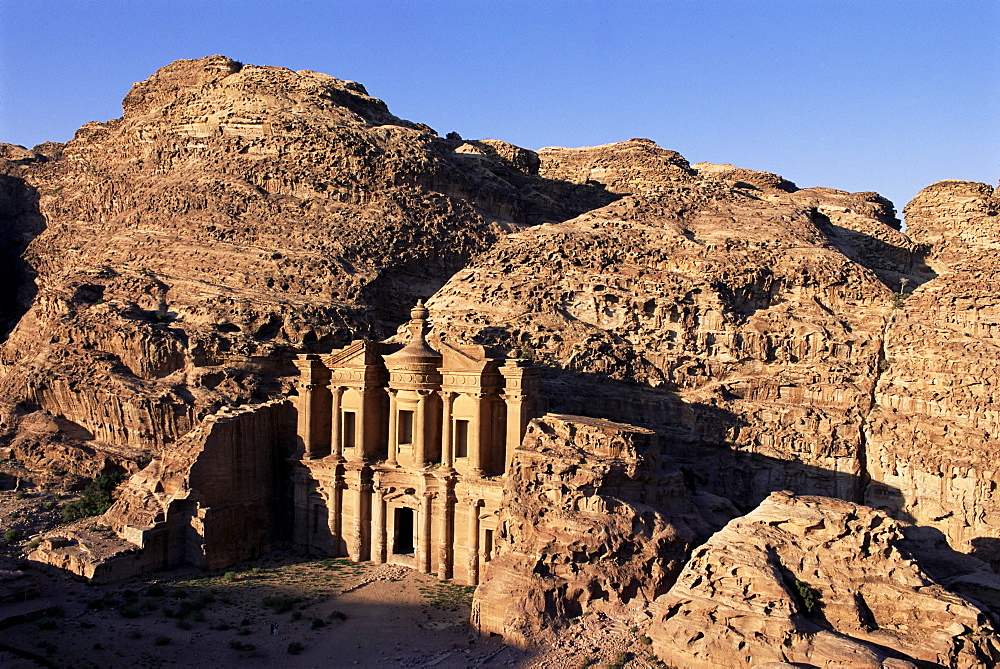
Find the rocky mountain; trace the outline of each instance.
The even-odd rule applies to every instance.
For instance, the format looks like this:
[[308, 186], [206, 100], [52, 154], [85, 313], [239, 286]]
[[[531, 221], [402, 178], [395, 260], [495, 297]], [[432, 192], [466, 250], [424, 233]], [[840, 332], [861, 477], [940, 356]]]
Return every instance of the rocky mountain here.
[[285, 388], [278, 379], [292, 371], [288, 353], [304, 349], [326, 350], [361, 336], [381, 338], [391, 333], [417, 298], [429, 296], [472, 257], [508, 232], [542, 220], [562, 220], [613, 199], [602, 187], [555, 182], [538, 176], [535, 154], [499, 141], [466, 142], [439, 138], [430, 128], [398, 119], [360, 85], [313, 72], [244, 65], [220, 56], [170, 64], [134, 86], [124, 100], [122, 118], [84, 125], [69, 143], [41, 145], [32, 151], [6, 145], [0, 153], [0, 215], [4, 223], [6, 287], [2, 318], [9, 332], [2, 350], [2, 429], [16, 458], [35, 470], [60, 470], [91, 476], [116, 465], [131, 470], [189, 431], [220, 406], [273, 396]]
[[[996, 604], [979, 602], [1000, 565], [1000, 498], [996, 446], [1000, 415], [996, 388], [1000, 314], [995, 257], [1000, 240], [1000, 193], [986, 184], [946, 181], [927, 187], [908, 206], [905, 233], [891, 203], [876, 194], [799, 187], [776, 174], [688, 161], [644, 138], [596, 147], [526, 150], [501, 141], [442, 138], [429, 127], [397, 118], [360, 84], [313, 72], [247, 65], [216, 56], [172, 63], [131, 89], [119, 119], [84, 125], [68, 143], [0, 147], [0, 243], [1, 247], [0, 448], [6, 472], [42, 482], [123, 469], [170, 483], [128, 508], [154, 517], [159, 504], [186, 499], [190, 480], [213, 479], [184, 469], [205, 443], [235, 444], [228, 414], [293, 395], [293, 352], [327, 352], [357, 338], [385, 339], [393, 333], [417, 298], [428, 298], [433, 342], [478, 346], [538, 363], [552, 415], [533, 424], [506, 481], [499, 546], [476, 600], [480, 626], [526, 644], [586, 611], [658, 610], [653, 644], [681, 666], [693, 666], [759, 627], [794, 648], [775, 662], [864, 662], [871, 666], [975, 666], [996, 659]], [[870, 593], [863, 583], [875, 557], [907, 587]], [[824, 621], [804, 615], [795, 579], [817, 590], [829, 613]], [[724, 612], [740, 623], [699, 638], [690, 631]], [[936, 553], [906, 544], [917, 530], [940, 544]], [[771, 656], [747, 646], [735, 667]], [[920, 608], [919, 621], [893, 609], [899, 606]], [[934, 631], [950, 616], [964, 627]], [[268, 500], [274, 491], [262, 483], [253, 494]]]

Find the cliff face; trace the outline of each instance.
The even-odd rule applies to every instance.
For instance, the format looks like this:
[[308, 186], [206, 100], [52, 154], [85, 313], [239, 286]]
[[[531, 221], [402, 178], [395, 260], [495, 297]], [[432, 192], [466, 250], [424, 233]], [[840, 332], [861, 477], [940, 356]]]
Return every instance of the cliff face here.
[[[428, 127], [398, 119], [360, 85], [313, 72], [244, 65], [220, 56], [172, 63], [134, 87], [124, 101], [122, 119], [84, 125], [69, 143], [37, 146], [35, 151], [7, 146], [0, 151], [0, 211], [6, 239], [5, 290], [0, 312], [10, 334], [0, 353], [1, 429], [17, 457], [30, 465], [94, 475], [93, 453], [105, 454], [106, 465], [134, 470], [223, 405], [263, 399], [285, 388], [273, 379], [291, 371], [286, 354], [304, 347], [325, 349], [359, 336], [380, 338], [393, 331], [417, 297], [427, 297], [470, 258], [509, 231], [539, 220], [560, 220], [584, 211], [573, 198], [587, 192], [602, 205], [612, 198], [598, 187], [556, 184], [538, 176], [535, 154], [498, 141], [462, 142], [441, 139]], [[57, 437], [26, 428], [26, 424], [62, 420]]]
[[136, 473], [156, 457], [160, 468], [191, 445], [185, 439], [222, 407], [264, 401], [287, 393], [291, 351], [325, 352], [353, 338], [390, 335], [417, 297], [428, 297], [435, 334], [446, 342], [518, 350], [542, 364], [552, 410], [636, 424], [657, 433], [660, 455], [675, 462], [687, 488], [722, 495], [748, 511], [776, 489], [861, 501], [941, 530], [954, 546], [1000, 565], [1000, 502], [994, 449], [1000, 411], [996, 401], [998, 195], [987, 185], [946, 181], [927, 188], [909, 206], [905, 235], [890, 204], [876, 194], [799, 188], [778, 175], [725, 165], [697, 164], [641, 138], [600, 147], [527, 151], [498, 140], [443, 140], [428, 127], [399, 119], [360, 85], [313, 72], [251, 66], [217, 56], [171, 64], [135, 86], [125, 99], [122, 118], [83, 126], [72, 141], [27, 149], [0, 145], [0, 242], [2, 246], [0, 325], [8, 335], [0, 348], [0, 447], [37, 472], [93, 476], [116, 466]]
[[897, 516], [940, 529], [958, 549], [972, 553], [1000, 569], [1000, 477], [996, 441], [1000, 426], [1000, 279], [996, 261], [1000, 240], [1000, 194], [985, 184], [945, 181], [924, 189], [907, 207], [908, 235], [932, 249], [928, 261], [940, 276], [917, 289], [891, 313], [885, 337], [884, 370], [875, 391], [875, 404], [867, 425], [870, 472], [874, 482], [865, 498], [868, 504], [888, 509]]
[[540, 174], [569, 181], [599, 182], [622, 199], [569, 221], [530, 228], [508, 236], [453, 277], [429, 303], [436, 329], [456, 340], [527, 351], [550, 370], [547, 387], [554, 410], [621, 420], [659, 430], [665, 452], [689, 473], [692, 482], [749, 507], [773, 490], [785, 488], [858, 500], [866, 483], [863, 426], [879, 371], [883, 332], [892, 310], [892, 285], [904, 276], [912, 288], [932, 275], [920, 262], [921, 249], [899, 232], [890, 206], [873, 193], [852, 194], [826, 189], [799, 190], [775, 175], [723, 166], [689, 166], [680, 156], [643, 139], [624, 143], [586, 149], [547, 149], [540, 152]]

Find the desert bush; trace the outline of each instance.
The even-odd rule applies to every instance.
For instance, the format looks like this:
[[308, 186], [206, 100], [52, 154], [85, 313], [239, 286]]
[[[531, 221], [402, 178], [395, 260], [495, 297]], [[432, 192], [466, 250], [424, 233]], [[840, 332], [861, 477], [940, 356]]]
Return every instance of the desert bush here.
[[147, 597], [160, 597], [164, 596], [164, 591], [163, 587], [157, 584], [155, 584], [146, 589], [146, 593], [145, 593]]
[[154, 640], [154, 644], [157, 646], [165, 646], [171, 643], [170, 637], [163, 635], [157, 635]]
[[40, 630], [47, 631], [56, 629], [57, 624], [55, 619], [50, 617], [46, 617], [39, 620], [38, 627]]
[[129, 619], [139, 618], [140, 614], [140, 608], [135, 604], [130, 602], [122, 605], [118, 608], [118, 612], [121, 617]]
[[316, 630], [326, 626], [326, 622], [319, 618], [314, 618], [311, 623], [311, 629]]
[[820, 595], [819, 591], [799, 579], [795, 579], [794, 584], [798, 601], [802, 609], [809, 615], [820, 608]]
[[303, 643], [295, 642], [291, 642], [287, 648], [287, 652], [292, 655], [298, 655], [302, 653], [304, 649]]
[[11, 529], [6, 531], [3, 535], [4, 540], [8, 542], [12, 542], [16, 541], [20, 538], [21, 534], [20, 530], [16, 529]]
[[93, 480], [85, 489], [81, 498], [65, 505], [62, 509], [62, 516], [65, 521], [70, 521], [86, 517], [101, 515], [109, 509], [113, 502], [113, 492], [122, 481], [124, 476], [120, 473], [113, 473], [100, 476]]

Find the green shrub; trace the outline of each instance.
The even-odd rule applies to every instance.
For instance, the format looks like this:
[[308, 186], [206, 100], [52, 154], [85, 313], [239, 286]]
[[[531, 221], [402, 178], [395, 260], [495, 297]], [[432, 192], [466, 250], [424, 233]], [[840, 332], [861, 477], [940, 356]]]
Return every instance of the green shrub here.
[[46, 502], [42, 505], [44, 510], [49, 511], [53, 510], [57, 507], [57, 503], [51, 500]]
[[146, 593], [145, 593], [147, 597], [160, 597], [164, 596], [164, 590], [162, 586], [155, 584], [146, 589]]
[[650, 645], [652, 644], [652, 640], [649, 636], [645, 635], [641, 635], [638, 639], [642, 644], [646, 645]]
[[81, 498], [65, 505], [62, 509], [62, 516], [65, 521], [70, 521], [86, 517], [101, 515], [109, 509], [113, 502], [112, 493], [122, 481], [124, 476], [120, 473], [113, 473], [100, 476], [87, 485]]
[[165, 646], [171, 643], [170, 637], [163, 635], [157, 635], [154, 640], [154, 644], [157, 646]]
[[21, 534], [20, 530], [16, 529], [10, 529], [5, 532], [3, 536], [4, 540], [8, 542], [12, 542], [16, 541], [20, 538]]
[[291, 642], [287, 648], [287, 652], [292, 655], [298, 655], [302, 653], [304, 649], [303, 643], [295, 642]]
[[311, 623], [311, 629], [316, 630], [326, 626], [326, 622], [319, 618], [314, 618]]
[[232, 571], [229, 571], [224, 574], [223, 579], [227, 582], [235, 582], [238, 577], [236, 572]]
[[40, 544], [40, 540], [36, 539], [30, 542], [27, 546], [28, 550], [33, 550], [37, 549]]
[[802, 609], [808, 614], [818, 610], [820, 605], [820, 592], [799, 579], [795, 579], [794, 584], [798, 601]]

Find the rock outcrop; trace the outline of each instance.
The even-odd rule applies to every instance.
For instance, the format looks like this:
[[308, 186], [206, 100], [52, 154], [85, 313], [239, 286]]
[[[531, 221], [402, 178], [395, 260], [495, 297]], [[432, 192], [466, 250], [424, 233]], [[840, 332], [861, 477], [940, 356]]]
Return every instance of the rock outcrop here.
[[282, 533], [279, 527], [283, 523], [276, 501], [283, 492], [281, 481], [293, 442], [294, 416], [285, 399], [221, 412], [210, 417], [120, 487], [114, 504], [99, 521], [113, 532], [91, 530], [92, 520], [71, 531], [59, 530], [30, 555], [33, 560], [67, 570], [95, 581], [111, 580], [186, 564], [208, 569], [223, 568], [265, 552]]
[[893, 312], [885, 335], [883, 371], [875, 392], [875, 404], [867, 423], [869, 471], [873, 482], [866, 493], [867, 504], [889, 510], [893, 515], [940, 529], [957, 549], [973, 553], [1000, 570], [1000, 462], [997, 457], [997, 436], [1000, 431], [1000, 280], [996, 259], [1000, 240], [1000, 194], [986, 184], [946, 181], [925, 188], [907, 207], [908, 235], [929, 247], [928, 261], [939, 277], [913, 291]]
[[[878, 273], [910, 277], [911, 286], [923, 281], [913, 246], [899, 233], [889, 205], [873, 194], [851, 194], [825, 189], [800, 190], [775, 175], [701, 165], [695, 171], [678, 155], [643, 139], [599, 147], [541, 150], [540, 174], [578, 183], [599, 182], [622, 199], [566, 222], [535, 227], [511, 234], [452, 278], [429, 302], [436, 328], [453, 340], [523, 350], [550, 369], [546, 386], [554, 410], [621, 420], [660, 431], [665, 452], [692, 477], [692, 483], [751, 507], [776, 488], [859, 499], [866, 480], [862, 428], [877, 377], [883, 328], [892, 308], [892, 292]], [[869, 231], [900, 245], [873, 269], [859, 263], [881, 244]]]
[[671, 590], [657, 601], [654, 618], [648, 632], [658, 657], [669, 665], [690, 668], [767, 666], [768, 661], [819, 667], [891, 668], [937, 666], [960, 668], [995, 666], [1000, 660], [1000, 645], [989, 610], [947, 590], [927, 576], [910, 552], [901, 525], [877, 510], [837, 500], [774, 492], [755, 512], [733, 521], [697, 550]]
[[504, 489], [496, 558], [489, 562], [474, 599], [473, 622], [481, 632], [501, 633], [507, 642], [524, 646], [544, 640], [582, 614], [601, 613], [619, 616], [641, 612], [674, 581], [691, 548], [711, 531], [691, 500], [679, 470], [661, 468], [653, 431], [603, 420], [549, 414], [532, 422], [521, 447], [516, 451]]

